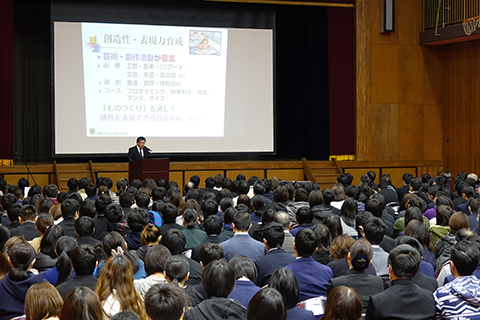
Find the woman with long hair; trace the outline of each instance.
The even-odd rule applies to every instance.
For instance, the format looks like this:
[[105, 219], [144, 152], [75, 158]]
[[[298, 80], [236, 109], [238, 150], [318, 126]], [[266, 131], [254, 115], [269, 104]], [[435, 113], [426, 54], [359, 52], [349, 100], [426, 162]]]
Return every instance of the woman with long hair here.
[[143, 320], [147, 319], [142, 298], [135, 289], [133, 282], [133, 270], [129, 259], [125, 256], [122, 248], [118, 247], [115, 252], [107, 261], [102, 271], [96, 287], [95, 292], [98, 296], [103, 309], [104, 319], [109, 319], [118, 312], [129, 309], [133, 310]]
[[55, 251], [57, 242], [65, 233], [62, 227], [58, 225], [54, 224], [47, 229], [41, 241], [40, 246], [40, 252], [36, 254], [36, 261], [34, 265], [34, 268], [41, 272], [45, 271], [56, 266], [57, 256]]
[[56, 251], [57, 259], [54, 267], [46, 271], [45, 272], [45, 279], [53, 285], [57, 286], [65, 282], [70, 279], [73, 275], [73, 271], [71, 261], [71, 257], [74, 251], [77, 246], [77, 241], [69, 236], [63, 236], [58, 239], [56, 246]]
[[[103, 249], [107, 257], [110, 257], [117, 252], [119, 247], [123, 252], [123, 254], [127, 257], [130, 262], [132, 269], [134, 273], [134, 279], [141, 279], [147, 276], [144, 266], [144, 262], [140, 259], [136, 258], [127, 248], [126, 244], [122, 236], [117, 232], [112, 232], [106, 235], [105, 235], [102, 241]], [[98, 265], [94, 274], [98, 279], [107, 261], [101, 261]]]
[[345, 286], [340, 286], [333, 289], [328, 295], [324, 313], [321, 319], [326, 320], [336, 319], [337, 320], [357, 320], [361, 319], [363, 307], [362, 302], [358, 293], [353, 289], [349, 288]]
[[56, 289], [48, 282], [42, 282], [32, 285], [29, 289], [25, 298], [25, 320], [58, 320], [59, 315], [63, 304], [62, 298]]
[[8, 252], [13, 246], [14, 245], [18, 243], [25, 243], [27, 242], [23, 236], [14, 236], [7, 240], [7, 241], [0, 254], [0, 280], [4, 278], [11, 269], [11, 265], [9, 264], [8, 257]]
[[102, 309], [99, 298], [92, 290], [86, 287], [74, 287], [65, 299], [59, 316], [60, 320], [104, 320]]
[[347, 198], [343, 203], [340, 214], [341, 222], [343, 233], [351, 236], [355, 239], [358, 239], [358, 233], [355, 227], [355, 218], [358, 212], [358, 205], [356, 200], [352, 198]]

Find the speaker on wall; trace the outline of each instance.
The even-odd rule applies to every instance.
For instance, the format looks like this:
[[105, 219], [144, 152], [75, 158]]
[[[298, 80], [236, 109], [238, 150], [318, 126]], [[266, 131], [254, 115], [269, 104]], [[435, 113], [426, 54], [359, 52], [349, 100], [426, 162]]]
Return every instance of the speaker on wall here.
[[380, 0], [381, 5], [380, 12], [381, 17], [380, 18], [380, 32], [383, 33], [394, 33], [395, 31], [395, 18], [394, 20], [395, 12], [395, 0]]

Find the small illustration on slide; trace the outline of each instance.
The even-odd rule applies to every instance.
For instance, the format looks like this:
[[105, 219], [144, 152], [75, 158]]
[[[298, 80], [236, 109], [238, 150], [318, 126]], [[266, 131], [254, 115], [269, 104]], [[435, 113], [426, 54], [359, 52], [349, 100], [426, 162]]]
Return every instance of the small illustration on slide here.
[[220, 55], [221, 49], [221, 32], [204, 31], [196, 30], [190, 30], [189, 45], [189, 50], [190, 54], [203, 55]]

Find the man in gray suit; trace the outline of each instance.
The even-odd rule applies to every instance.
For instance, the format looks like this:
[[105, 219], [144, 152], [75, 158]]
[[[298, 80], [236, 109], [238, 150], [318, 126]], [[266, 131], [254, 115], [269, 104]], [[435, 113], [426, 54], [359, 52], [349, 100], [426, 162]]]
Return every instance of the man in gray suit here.
[[294, 257], [296, 257], [296, 252], [293, 247], [295, 239], [289, 230], [291, 225], [290, 218], [287, 212], [278, 212], [274, 217], [274, 222], [276, 222], [282, 224], [284, 228], [285, 238], [282, 248], [288, 253], [292, 255]]
[[234, 214], [232, 226], [234, 231], [234, 236], [230, 239], [219, 244], [223, 249], [225, 259], [230, 260], [237, 254], [249, 256], [254, 262], [265, 255], [265, 249], [263, 243], [252, 238], [248, 233], [251, 226], [251, 220], [250, 213], [246, 212], [237, 212]]

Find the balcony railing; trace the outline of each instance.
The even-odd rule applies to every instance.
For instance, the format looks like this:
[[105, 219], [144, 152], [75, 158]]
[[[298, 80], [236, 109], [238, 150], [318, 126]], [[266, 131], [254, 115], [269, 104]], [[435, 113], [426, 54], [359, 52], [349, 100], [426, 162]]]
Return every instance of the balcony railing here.
[[424, 0], [424, 30], [444, 27], [454, 24], [459, 24], [468, 19], [480, 16], [480, 0]]

